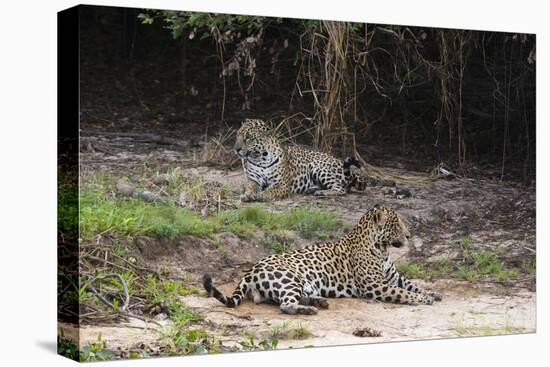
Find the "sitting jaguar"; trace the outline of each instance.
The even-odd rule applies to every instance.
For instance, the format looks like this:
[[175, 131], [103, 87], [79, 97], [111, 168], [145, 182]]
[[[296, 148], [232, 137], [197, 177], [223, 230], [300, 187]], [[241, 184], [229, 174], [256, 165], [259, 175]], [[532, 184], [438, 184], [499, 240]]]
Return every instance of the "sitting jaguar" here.
[[294, 193], [314, 194], [319, 196], [328, 195], [342, 195], [348, 192], [353, 188], [363, 191], [369, 181], [368, 177], [360, 176], [351, 170], [351, 166], [359, 167], [359, 162], [354, 156], [341, 160], [324, 153], [297, 146], [283, 146], [277, 137], [263, 120], [247, 119], [243, 123], [237, 133], [234, 150], [240, 156], [245, 173], [249, 181], [245, 192], [240, 199], [244, 201], [258, 201], [284, 199]]
[[233, 292], [232, 296], [226, 296], [213, 286], [210, 274], [203, 275], [203, 285], [207, 292], [228, 307], [237, 307], [247, 295], [256, 303], [269, 302], [279, 304], [282, 311], [289, 314], [317, 314], [318, 307], [329, 308], [326, 298], [347, 297], [374, 299], [380, 301], [408, 304], [425, 304], [430, 305], [436, 300], [441, 300], [441, 295], [421, 289], [398, 273], [388, 254], [387, 246], [400, 247], [408, 242], [409, 232], [401, 217], [393, 210], [382, 207], [375, 207], [366, 213], [351, 232], [336, 242], [309, 246], [299, 250], [269, 256], [260, 261], [247, 271]]

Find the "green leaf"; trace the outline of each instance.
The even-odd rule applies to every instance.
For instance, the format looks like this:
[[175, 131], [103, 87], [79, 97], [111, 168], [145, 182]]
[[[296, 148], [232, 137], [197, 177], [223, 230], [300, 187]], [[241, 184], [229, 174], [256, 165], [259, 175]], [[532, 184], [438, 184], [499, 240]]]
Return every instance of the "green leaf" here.
[[136, 17], [141, 20], [142, 24], [152, 24], [154, 20], [149, 14], [145, 13], [141, 13]]

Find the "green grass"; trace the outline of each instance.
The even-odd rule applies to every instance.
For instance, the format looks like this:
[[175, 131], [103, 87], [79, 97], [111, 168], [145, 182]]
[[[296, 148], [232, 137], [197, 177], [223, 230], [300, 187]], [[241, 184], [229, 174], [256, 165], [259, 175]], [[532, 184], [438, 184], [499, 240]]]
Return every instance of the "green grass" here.
[[181, 330], [177, 330], [164, 342], [166, 343], [165, 350], [166, 354], [171, 355], [181, 355], [219, 353], [221, 350], [221, 345], [220, 341], [213, 337], [206, 331], [200, 328], [192, 328], [194, 329]]
[[427, 271], [424, 266], [420, 265], [421, 264], [409, 263], [405, 263], [397, 266], [397, 271], [402, 275], [406, 277], [406, 278], [415, 279], [425, 278]]
[[58, 211], [57, 215], [58, 221], [58, 230], [73, 239], [78, 238], [78, 185], [62, 185], [58, 190]]
[[517, 276], [518, 272], [517, 270], [508, 268], [501, 262], [496, 254], [488, 251], [464, 252], [464, 263], [458, 267], [458, 275], [467, 281], [472, 282], [485, 278], [490, 278], [502, 282], [506, 281]]
[[258, 342], [255, 336], [251, 335], [243, 334], [243, 339], [239, 343], [243, 351], [267, 350], [273, 350], [277, 349], [278, 343], [278, 339], [272, 338], [264, 339]]
[[116, 197], [101, 186], [87, 186], [80, 192], [81, 206], [80, 215], [81, 235], [82, 239], [90, 239], [99, 234], [109, 233], [124, 236], [147, 235], [156, 237], [173, 239], [185, 235], [192, 235], [200, 237], [210, 237], [216, 233], [230, 231], [244, 237], [250, 237], [258, 230], [270, 231], [282, 229], [294, 230], [304, 238], [318, 238], [325, 239], [332, 236], [336, 237], [340, 235], [343, 229], [342, 222], [331, 212], [326, 212], [316, 209], [305, 208], [291, 209], [282, 213], [274, 213], [257, 206], [250, 206], [234, 210], [226, 210], [206, 218], [201, 218], [199, 213], [179, 206], [174, 203], [147, 203], [139, 199]]
[[[462, 263], [455, 265], [450, 258], [441, 258], [431, 262], [423, 264], [415, 263], [408, 263], [396, 265], [398, 272], [407, 278], [414, 279], [434, 279], [456, 277], [472, 282], [484, 279], [490, 279], [500, 282], [504, 282], [518, 276], [518, 269], [506, 267], [501, 261], [496, 253], [488, 251], [464, 251], [464, 259]], [[525, 272], [533, 271], [529, 264], [524, 264]]]
[[140, 293], [146, 300], [146, 309], [156, 305], [160, 305], [169, 308], [169, 316], [173, 323], [163, 331], [163, 338], [165, 345], [165, 354], [170, 355], [180, 355], [197, 354], [218, 353], [220, 350], [220, 343], [205, 331], [199, 328], [193, 327], [193, 324], [204, 319], [202, 316], [192, 311], [181, 299], [182, 296], [198, 293], [196, 289], [185, 286], [183, 283], [168, 279], [159, 280], [156, 276], [150, 275], [145, 278], [145, 281]]
[[430, 279], [447, 278], [451, 276], [453, 272], [452, 262], [450, 258], [444, 257], [426, 264], [410, 263], [406, 263], [397, 265], [397, 271], [408, 279]]
[[535, 277], [536, 275], [536, 261], [535, 257], [533, 257], [523, 261], [521, 264], [521, 271], [526, 274], [530, 276]]
[[280, 339], [289, 340], [305, 339], [313, 336], [307, 324], [303, 322], [299, 322], [297, 326], [294, 325], [291, 320], [287, 320], [282, 323], [275, 325], [269, 327], [268, 332], [268, 340], [282, 340]]
[[167, 306], [170, 310], [170, 317], [174, 323], [175, 328], [180, 331], [191, 323], [202, 320], [203, 317], [191, 311], [183, 302], [180, 298], [188, 295], [198, 293], [197, 289], [185, 286], [183, 283], [175, 281], [171, 279], [159, 279], [153, 275], [148, 275], [145, 279], [144, 283], [139, 292], [142, 297], [146, 299], [146, 309], [156, 305]]
[[308, 325], [305, 323], [299, 323], [297, 327], [293, 328], [291, 328], [288, 334], [290, 339], [306, 339], [312, 336], [313, 335], [310, 330]]
[[470, 233], [467, 234], [459, 238], [458, 241], [463, 251], [464, 250], [469, 250], [471, 247], [472, 242], [472, 238]]
[[179, 207], [175, 204], [159, 203], [146, 203], [139, 199], [127, 198], [118, 198], [111, 196], [100, 188], [81, 190], [80, 226], [82, 239], [89, 239], [96, 235], [109, 232], [115, 234], [126, 236], [132, 236], [141, 234], [159, 237], [175, 238], [184, 234], [190, 234], [200, 236], [205, 236], [212, 233], [215, 229], [215, 224], [210, 221], [201, 220], [198, 214], [185, 208]]
[[278, 236], [271, 234], [266, 234], [264, 237], [264, 242], [274, 253], [279, 254], [289, 251], [292, 247], [292, 245], [290, 242], [280, 238]]

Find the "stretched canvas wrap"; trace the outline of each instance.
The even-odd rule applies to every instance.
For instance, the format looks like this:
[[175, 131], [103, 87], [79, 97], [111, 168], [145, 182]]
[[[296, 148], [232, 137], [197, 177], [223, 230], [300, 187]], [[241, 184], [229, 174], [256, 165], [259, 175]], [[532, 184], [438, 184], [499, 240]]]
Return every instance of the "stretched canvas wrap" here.
[[58, 151], [58, 353], [82, 361], [225, 353], [535, 332], [536, 305], [535, 114], [536, 35], [527, 34], [291, 18], [92, 6], [79, 6], [59, 12]]

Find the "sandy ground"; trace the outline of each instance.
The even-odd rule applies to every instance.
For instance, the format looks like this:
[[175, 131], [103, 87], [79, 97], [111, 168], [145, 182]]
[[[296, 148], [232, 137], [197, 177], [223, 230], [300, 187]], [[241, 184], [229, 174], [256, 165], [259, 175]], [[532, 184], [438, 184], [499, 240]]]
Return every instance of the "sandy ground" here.
[[[431, 306], [396, 305], [355, 299], [329, 299], [330, 308], [312, 316], [290, 316], [282, 313], [276, 305], [256, 305], [248, 301], [236, 309], [228, 309], [214, 299], [195, 295], [185, 297], [184, 301], [192, 309], [206, 318], [199, 326], [218, 335], [226, 347], [237, 347], [245, 334], [255, 335], [258, 340], [269, 338], [275, 327], [285, 324], [287, 328], [303, 327], [310, 332], [302, 339], [279, 337], [279, 348], [383, 342], [455, 337], [462, 336], [525, 333], [535, 332], [536, 310], [535, 283], [532, 278], [525, 281], [518, 279], [503, 284], [485, 281], [470, 283], [458, 280], [442, 279], [431, 282], [417, 282], [443, 294], [443, 300]], [[364, 193], [353, 193], [341, 198], [325, 198], [298, 196], [265, 205], [275, 211], [305, 205], [334, 211], [351, 227], [374, 204], [390, 206], [403, 215], [409, 224], [413, 238], [410, 247], [392, 250], [392, 257], [397, 264], [410, 261], [429, 262], [441, 256], [457, 259], [460, 253], [459, 237], [468, 234], [472, 249], [481, 250], [498, 248], [506, 265], [517, 266], [535, 253], [535, 189], [486, 181], [442, 180], [426, 187], [397, 185], [410, 191], [410, 196], [403, 198], [387, 187], [369, 187]], [[224, 242], [230, 254], [222, 260], [209, 241], [187, 238], [171, 243], [144, 240], [139, 247], [144, 259], [172, 269], [177, 275], [189, 275], [196, 282], [204, 271], [212, 272], [216, 282], [224, 292], [230, 293], [239, 278], [241, 270], [268, 253], [256, 240], [242, 240], [231, 234], [225, 234]], [[191, 162], [189, 155], [174, 151], [141, 151], [133, 153], [124, 151], [123, 155], [107, 156], [99, 152], [83, 154], [83, 160], [86, 170], [132, 167], [132, 163], [164, 157], [167, 166], [181, 165], [183, 174], [190, 176], [199, 176], [227, 185], [237, 199], [245, 180], [240, 168], [230, 170], [195, 165], [185, 168], [185, 164]], [[128, 323], [98, 326], [82, 326], [80, 330], [80, 345], [97, 340], [99, 333], [111, 349], [130, 349], [141, 343], [154, 345], [162, 340], [162, 327], [133, 319]], [[359, 337], [352, 334], [357, 329], [366, 327], [379, 331], [379, 337]], [[75, 330], [70, 325], [62, 324], [66, 336], [75, 335]], [[105, 138], [101, 143], [115, 153], [117, 145], [109, 145]], [[392, 169], [392, 173], [409, 174], [404, 170]], [[297, 246], [305, 245], [302, 240]]]
[[[205, 317], [203, 325], [217, 333], [225, 346], [238, 347], [245, 334], [255, 335], [258, 340], [269, 339], [276, 327], [286, 323], [288, 331], [302, 326], [312, 334], [302, 339], [285, 339], [284, 334], [279, 340], [279, 348], [354, 344], [444, 338], [463, 336], [526, 333], [535, 332], [536, 319], [535, 294], [527, 290], [510, 288], [502, 289], [493, 285], [475, 285], [465, 282], [442, 280], [426, 285], [443, 293], [445, 299], [431, 306], [422, 305], [416, 306], [398, 305], [355, 299], [329, 299], [330, 308], [311, 316], [283, 314], [276, 305], [263, 304], [257, 305], [248, 300], [235, 310], [227, 308], [214, 299], [187, 295], [184, 300], [191, 309]], [[96, 341], [99, 333], [111, 348], [126, 348], [145, 343], [155, 344], [162, 335], [158, 326], [149, 324], [147, 329], [141, 320], [132, 320], [131, 322], [108, 326], [83, 326], [80, 330], [81, 345]], [[380, 337], [360, 337], [352, 335], [355, 330], [366, 327], [381, 332]], [[227, 284], [219, 288], [225, 292], [231, 292], [234, 284]], [[67, 336], [75, 334], [68, 325]]]

